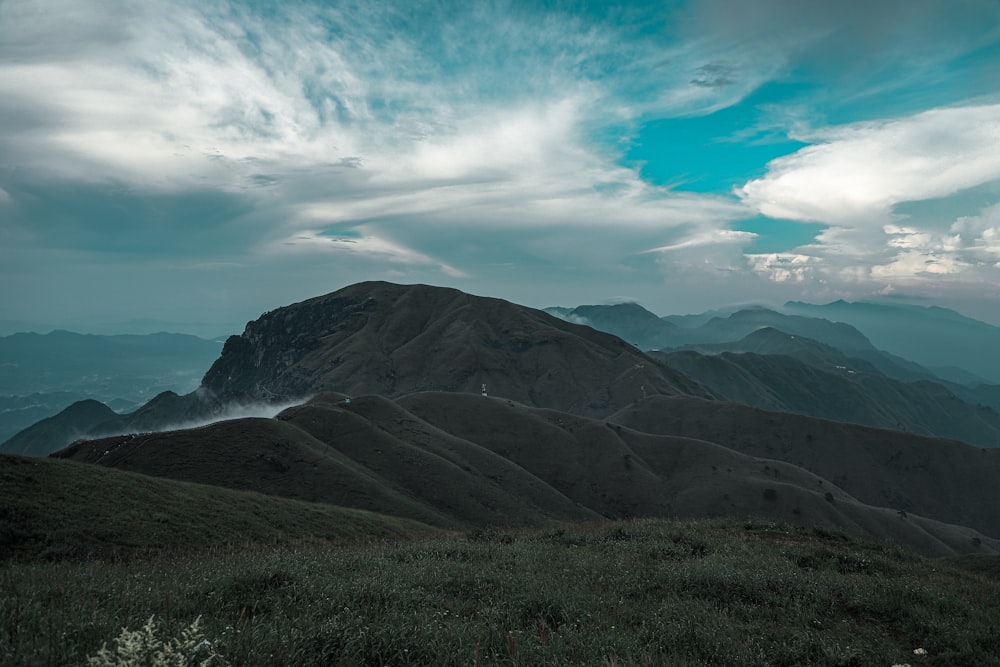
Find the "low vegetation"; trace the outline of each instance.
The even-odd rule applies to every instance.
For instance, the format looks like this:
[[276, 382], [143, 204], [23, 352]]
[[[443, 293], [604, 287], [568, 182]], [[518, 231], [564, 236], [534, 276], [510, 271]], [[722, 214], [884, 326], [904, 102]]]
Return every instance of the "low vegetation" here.
[[530, 531], [478, 531], [441, 537], [340, 545], [304, 544], [152, 555], [121, 561], [8, 562], [0, 568], [0, 665], [128, 664], [129, 651], [173, 655], [171, 664], [294, 665], [852, 665], [1000, 665], [1000, 583], [980, 561], [973, 572], [946, 561], [927, 559], [899, 548], [860, 541], [842, 535], [767, 523], [646, 521], [586, 524]]
[[0, 454], [0, 567], [4, 561], [125, 560], [165, 553], [193, 552], [230, 546], [352, 542], [363, 539], [384, 539], [425, 536], [439, 531], [420, 523], [381, 514], [248, 492], [145, 476], [94, 465]]

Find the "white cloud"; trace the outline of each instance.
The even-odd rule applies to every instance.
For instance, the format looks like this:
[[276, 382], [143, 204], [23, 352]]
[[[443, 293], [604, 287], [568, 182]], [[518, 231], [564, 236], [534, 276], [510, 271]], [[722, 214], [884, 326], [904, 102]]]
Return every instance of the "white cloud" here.
[[772, 282], [778, 283], [803, 282], [812, 281], [816, 273], [817, 258], [808, 255], [793, 253], [768, 253], [764, 254], [750, 254], [746, 255], [750, 270]]
[[752, 242], [758, 235], [751, 232], [723, 229], [704, 232], [698, 232], [685, 238], [678, 242], [646, 250], [645, 253], [670, 252], [708, 246], [727, 245], [737, 245], [744, 246]]
[[892, 219], [892, 207], [902, 202], [941, 197], [1000, 178], [1000, 105], [986, 105], [935, 109], [904, 118], [813, 130], [797, 138], [813, 144], [793, 154], [771, 161], [766, 176], [748, 182], [738, 191], [745, 202], [769, 217], [844, 225], [882, 225]]
[[436, 268], [446, 275], [453, 278], [468, 278], [469, 274], [452, 266], [383, 236], [362, 226], [355, 230], [359, 233], [348, 236], [336, 236], [326, 235], [319, 231], [304, 231], [272, 243], [263, 249], [265, 253], [273, 255], [329, 253], [344, 252], [363, 258], [403, 265], [432, 266]]
[[[733, 87], [690, 83], [730, 48], [716, 42], [672, 49], [670, 67], [650, 68], [651, 61], [665, 58], [661, 40], [627, 41], [608, 24], [596, 29], [568, 14], [489, 13], [477, 8], [448, 17], [438, 36], [392, 29], [394, 8], [361, 4], [341, 10], [309, 4], [289, 6], [268, 19], [234, 5], [183, 3], [114, 6], [91, 2], [86, 27], [64, 26], [63, 53], [53, 59], [34, 43], [52, 31], [59, 12], [32, 15], [26, 3], [12, 2], [0, 10], [20, 17], [0, 30], [0, 44], [18, 28], [20, 58], [6, 58], [0, 45], [0, 97], [12, 107], [37, 109], [32, 127], [0, 136], [0, 149], [37, 174], [74, 181], [122, 183], [137, 190], [179, 192], [198, 187], [238, 192], [273, 210], [279, 223], [268, 241], [320, 224], [398, 221], [394, 224], [510, 226], [616, 226], [620, 229], [667, 230], [681, 225], [720, 230], [746, 211], [727, 198], [677, 193], [643, 183], [636, 171], [616, 165], [618, 155], [592, 141], [591, 130], [609, 123], [624, 123], [642, 112], [677, 113], [731, 103]], [[739, 78], [742, 96], [762, 79], [758, 74], [725, 70], [725, 76]], [[670, 100], [661, 92], [678, 87], [689, 91], [697, 101]], [[642, 81], [652, 82], [649, 95], [635, 88]], [[471, 29], [483, 32], [473, 45], [467, 38]], [[505, 43], [504, 58], [496, 61], [498, 43]]]
[[990, 261], [994, 257], [1000, 257], [1000, 203], [982, 210], [979, 216], [964, 216], [957, 219], [950, 228], [951, 232], [956, 235], [959, 242], [972, 254]]

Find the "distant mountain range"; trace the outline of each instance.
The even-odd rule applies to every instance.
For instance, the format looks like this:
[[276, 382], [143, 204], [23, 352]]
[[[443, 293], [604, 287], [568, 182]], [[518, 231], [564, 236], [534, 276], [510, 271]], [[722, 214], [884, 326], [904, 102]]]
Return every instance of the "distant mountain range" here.
[[[945, 380], [927, 368], [875, 347], [865, 335], [851, 325], [810, 316], [786, 314], [758, 307], [686, 320], [695, 326], [679, 326], [632, 303], [607, 306], [547, 309], [554, 314], [573, 322], [586, 323], [632, 341], [663, 363], [678, 370], [712, 391], [716, 397], [757, 407], [910, 432], [957, 439], [989, 446], [1000, 446], [1000, 386], [984, 384], [970, 386]], [[963, 331], [991, 329], [988, 324], [977, 327], [959, 315], [928, 311], [936, 320], [960, 323], [950, 337], [963, 342]], [[889, 319], [892, 310], [867, 309], [868, 313], [881, 312]], [[915, 317], [923, 311], [906, 311]], [[956, 377], [955, 369], [946, 375]], [[937, 330], [943, 337], [942, 324]]]
[[[381, 512], [447, 528], [642, 516], [757, 516], [897, 541], [929, 554], [970, 553], [1000, 549], [1000, 484], [1000, 450], [902, 432], [899, 428], [993, 445], [1000, 430], [996, 410], [967, 403], [919, 365], [881, 352], [849, 324], [755, 308], [710, 318], [690, 329], [666, 322], [633, 304], [544, 312], [447, 288], [363, 283], [266, 313], [228, 340], [196, 391], [183, 395], [166, 391], [130, 414], [119, 415], [95, 401], [79, 402], [0, 445], [5, 452], [44, 454], [66, 447], [57, 456], [147, 474]], [[155, 431], [226, 417], [234, 407], [295, 403], [273, 419], [231, 419], [192, 429]], [[645, 354], [634, 344], [670, 334], [688, 348]], [[628, 329], [629, 341], [571, 320]]]
[[1000, 328], [965, 316], [946, 308], [887, 303], [849, 302], [840, 300], [824, 305], [815, 305], [799, 302], [787, 302], [784, 307], [788, 312], [844, 322], [862, 330], [875, 346], [930, 368], [941, 377], [960, 383], [975, 383], [977, 378], [1000, 385]]
[[94, 398], [119, 411], [133, 410], [164, 391], [188, 393], [197, 387], [204, 372], [218, 356], [221, 349], [221, 343], [181, 334], [121, 335], [103, 336], [54, 330], [49, 334], [19, 333], [0, 338], [0, 443], [39, 420], [54, 415], [76, 401]]

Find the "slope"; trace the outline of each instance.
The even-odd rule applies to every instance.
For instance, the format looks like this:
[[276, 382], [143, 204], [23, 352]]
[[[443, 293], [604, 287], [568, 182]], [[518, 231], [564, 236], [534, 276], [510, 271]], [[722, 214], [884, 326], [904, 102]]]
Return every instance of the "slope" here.
[[149, 477], [114, 469], [71, 462], [0, 454], [0, 562], [11, 559], [35, 559], [120, 558], [165, 551], [188, 551], [228, 545], [271, 544], [293, 541], [339, 541], [381, 538], [402, 538], [433, 534], [437, 531], [417, 522], [355, 510], [289, 500], [256, 493], [239, 492], [213, 486]]
[[943, 383], [927, 381], [906, 382], [886, 377], [866, 361], [849, 357], [830, 347], [801, 336], [791, 336], [769, 328], [759, 330], [737, 342], [697, 347], [698, 351], [714, 352], [729, 350], [720, 354], [702, 354], [692, 351], [649, 354], [694, 379], [720, 397], [756, 407], [915, 433], [956, 439], [992, 447], [1000, 445], [1000, 414], [988, 407], [964, 400]]
[[880, 539], [891, 539], [928, 554], [944, 555], [997, 549], [1000, 543], [967, 529], [913, 516], [903, 520], [895, 511], [863, 505], [827, 481], [785, 462], [762, 460], [704, 441], [646, 434], [588, 418], [521, 405], [508, 399], [425, 391], [393, 401], [373, 396], [354, 398], [348, 403], [335, 396], [321, 396], [272, 420], [236, 420], [193, 430], [78, 443], [59, 453], [59, 457], [181, 479], [250, 488], [267, 493], [387, 512], [446, 527], [521, 526], [592, 518], [753, 516], [845, 531]]
[[[473, 445], [456, 442], [445, 434], [429, 433], [415, 443], [393, 436], [397, 415], [379, 419], [387, 401], [376, 396], [353, 400], [349, 410], [337, 397], [321, 396], [300, 407], [287, 410], [276, 419], [234, 419], [192, 429], [116, 437], [76, 443], [54, 456], [148, 474], [310, 501], [367, 509], [446, 527], [469, 525], [537, 525], [553, 519], [574, 520], [593, 518], [597, 515], [583, 510], [506, 461], [483, 452], [469, 452]], [[428, 439], [453, 450], [450, 456], [426, 448]]]
[[986, 449], [951, 440], [937, 439], [784, 413], [772, 412], [737, 404], [703, 400], [690, 397], [651, 397], [608, 418], [613, 422], [645, 432], [710, 440], [751, 456], [766, 457], [789, 462], [830, 481], [863, 503], [919, 514], [939, 520], [969, 526], [991, 535], [1000, 535], [1000, 449]]

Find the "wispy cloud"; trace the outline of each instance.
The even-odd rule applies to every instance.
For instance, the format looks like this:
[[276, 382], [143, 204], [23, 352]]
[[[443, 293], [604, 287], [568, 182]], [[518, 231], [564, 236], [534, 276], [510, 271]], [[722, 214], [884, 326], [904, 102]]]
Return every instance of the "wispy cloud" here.
[[[953, 104], [984, 86], [953, 67], [955, 59], [995, 42], [998, 8], [990, 2], [915, 0], [824, 2], [705, 0], [689, 3], [537, 5], [533, 3], [341, 2], [254, 3], [238, 1], [140, 3], [127, 0], [1, 0], [0, 16], [0, 253], [9, 266], [32, 266], [59, 249], [82, 258], [77, 266], [110, 266], [115, 255], [132, 271], [140, 254], [156, 257], [155, 267], [211, 266], [214, 281], [234, 267], [232, 284], [257, 281], [242, 298], [287, 298], [277, 282], [315, 291], [371, 275], [495, 286], [497, 280], [522, 281], [531, 295], [544, 271], [559, 272], [566, 284], [580, 289], [582, 275], [600, 285], [628, 279], [620, 289], [659, 295], [663, 283], [684, 274], [704, 276], [746, 279], [739, 289], [777, 284], [876, 285], [913, 275], [978, 280], [997, 262], [994, 212], [956, 214], [931, 230], [898, 214], [899, 203], [957, 192], [1000, 175], [996, 100]], [[749, 137], [790, 135], [810, 146], [775, 161], [737, 193], [700, 193], [648, 183], [623, 157], [642, 124], [666, 117], [707, 116], [742, 102], [773, 82], [795, 86], [804, 79], [801, 96], [759, 108], [759, 124], [730, 139], [734, 151]], [[755, 235], [735, 229], [736, 222], [758, 214], [829, 224], [814, 244], [779, 255], [750, 255]], [[899, 107], [879, 121], [829, 123], [826, 109], [884, 108]], [[953, 106], [930, 105], [912, 88], [921, 78]], [[239, 289], [228, 283], [203, 288], [225, 305]], [[53, 278], [47, 292], [27, 301], [40, 303], [60, 293]], [[336, 229], [355, 229], [357, 237], [336, 236]], [[127, 282], [108, 278], [94, 288]]]

